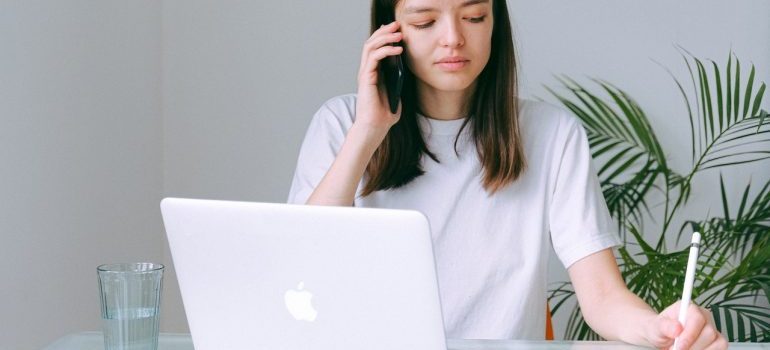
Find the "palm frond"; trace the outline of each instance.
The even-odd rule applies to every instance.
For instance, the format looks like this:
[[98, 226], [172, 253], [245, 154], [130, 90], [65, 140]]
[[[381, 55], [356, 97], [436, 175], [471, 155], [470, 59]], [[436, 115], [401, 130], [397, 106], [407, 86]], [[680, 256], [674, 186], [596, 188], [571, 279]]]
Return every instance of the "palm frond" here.
[[749, 200], [751, 185], [747, 185], [742, 194], [738, 209], [733, 217], [730, 213], [727, 195], [723, 180], [720, 175], [720, 189], [724, 216], [693, 223], [709, 243], [702, 254], [708, 254], [712, 249], [739, 259], [744, 259], [748, 249], [754, 246], [765, 244], [770, 238], [770, 182], [766, 183], [750, 202]]
[[[688, 53], [681, 53], [688, 65], [692, 80], [699, 82], [699, 88], [695, 91], [698, 114], [698, 119], [701, 123], [697, 133], [699, 148], [692, 153], [698, 155], [694, 160], [693, 173], [704, 170], [754, 162], [770, 158], [770, 153], [761, 145], [770, 143], [770, 130], [760, 131], [762, 127], [770, 124], [770, 119], [766, 119], [767, 112], [760, 109], [766, 87], [763, 81], [755, 92], [755, 66], [751, 65], [748, 80], [744, 88], [740, 84], [740, 62], [736, 56], [734, 70], [732, 65], [734, 54], [730, 54], [727, 64], [726, 75], [724, 79], [716, 62], [710, 61], [713, 68], [710, 74], [703, 61]], [[680, 83], [675, 79], [677, 85], [681, 87]], [[736, 153], [735, 149], [744, 150]], [[694, 65], [696, 72], [691, 69]], [[712, 80], [714, 85], [712, 90]]]
[[551, 290], [547, 299], [551, 307], [550, 311], [552, 315], [556, 313], [566, 301], [570, 300], [575, 294], [575, 293], [570, 282], [561, 282], [557, 288]]
[[741, 303], [741, 299], [746, 299], [747, 295], [725, 300], [719, 303], [712, 304], [709, 308], [713, 314], [718, 329], [732, 342], [742, 342], [746, 341], [759, 342], [770, 342], [770, 308], [759, 306], [753, 304]]

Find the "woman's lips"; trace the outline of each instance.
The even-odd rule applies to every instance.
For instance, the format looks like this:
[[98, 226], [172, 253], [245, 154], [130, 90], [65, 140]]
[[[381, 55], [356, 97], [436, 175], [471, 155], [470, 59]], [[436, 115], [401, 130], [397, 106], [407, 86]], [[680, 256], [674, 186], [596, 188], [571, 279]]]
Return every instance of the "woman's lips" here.
[[442, 70], [447, 71], [455, 71], [460, 70], [467, 66], [469, 62], [468, 60], [464, 60], [466, 61], [450, 62], [441, 62], [437, 63], [438, 67]]

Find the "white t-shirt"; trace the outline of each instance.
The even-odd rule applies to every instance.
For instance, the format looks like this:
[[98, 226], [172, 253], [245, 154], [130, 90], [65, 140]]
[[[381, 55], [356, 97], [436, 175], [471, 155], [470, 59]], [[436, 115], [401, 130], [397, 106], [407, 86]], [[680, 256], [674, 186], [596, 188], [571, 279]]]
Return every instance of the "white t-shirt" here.
[[[377, 192], [355, 200], [354, 206], [418, 210], [427, 216], [431, 227], [446, 334], [448, 338], [483, 339], [544, 339], [547, 292], [547, 266], [551, 243], [565, 267], [590, 254], [619, 244], [614, 224], [607, 209], [593, 165], [585, 132], [578, 120], [561, 109], [541, 102], [520, 100], [520, 126], [528, 168], [517, 181], [490, 197], [483, 187], [481, 166], [470, 134], [470, 124], [464, 128], [457, 145], [458, 157], [454, 149], [455, 138], [464, 120], [440, 121], [418, 115], [420, 127], [429, 150], [437, 156], [439, 164], [426, 155], [420, 160], [425, 174], [397, 189]], [[313, 117], [302, 146], [288, 201], [292, 203], [304, 203], [330, 167], [355, 117], [355, 93], [329, 99]], [[364, 181], [358, 187], [360, 193]]]

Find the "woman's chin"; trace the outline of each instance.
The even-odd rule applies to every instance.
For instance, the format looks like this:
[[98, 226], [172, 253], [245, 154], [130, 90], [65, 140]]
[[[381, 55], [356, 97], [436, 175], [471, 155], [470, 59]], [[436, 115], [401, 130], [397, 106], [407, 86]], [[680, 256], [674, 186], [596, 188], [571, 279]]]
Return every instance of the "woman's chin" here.
[[468, 77], [452, 76], [446, 77], [439, 77], [436, 79], [434, 79], [426, 84], [435, 89], [440, 91], [453, 92], [457, 92], [466, 90], [474, 81]]

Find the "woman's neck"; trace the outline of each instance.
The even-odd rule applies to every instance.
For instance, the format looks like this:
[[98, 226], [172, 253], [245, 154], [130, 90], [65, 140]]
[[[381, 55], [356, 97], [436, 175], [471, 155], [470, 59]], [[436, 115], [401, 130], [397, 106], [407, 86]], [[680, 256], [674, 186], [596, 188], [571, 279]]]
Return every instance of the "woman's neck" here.
[[434, 119], [445, 120], [453, 120], [466, 117], [469, 113], [469, 103], [476, 86], [475, 80], [467, 89], [459, 91], [441, 91], [429, 86], [421, 81], [417, 81], [417, 97], [419, 109], [424, 116]]

